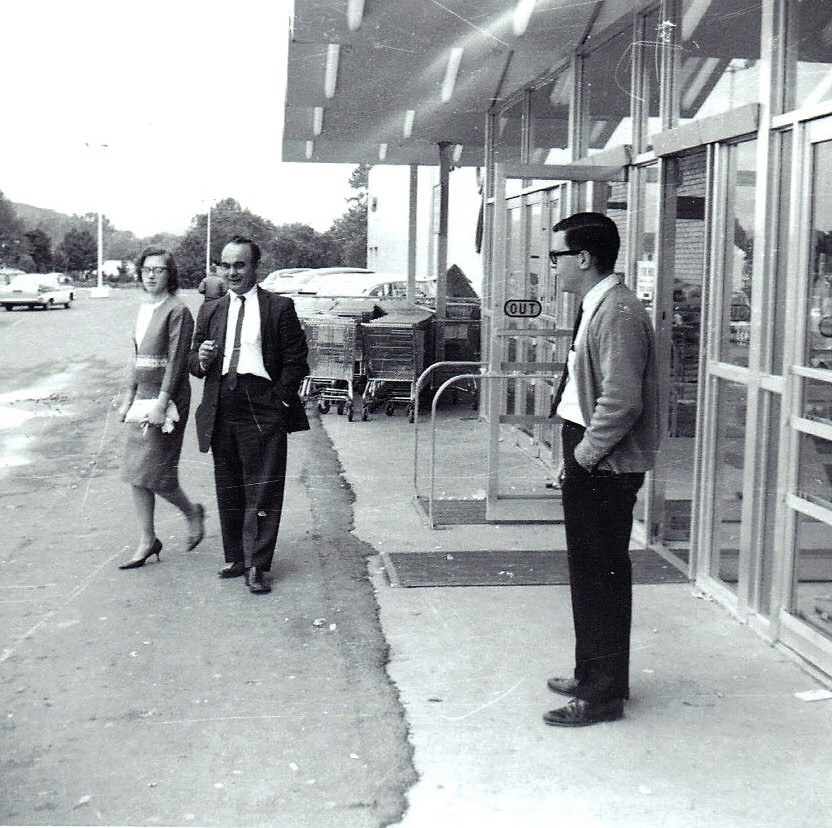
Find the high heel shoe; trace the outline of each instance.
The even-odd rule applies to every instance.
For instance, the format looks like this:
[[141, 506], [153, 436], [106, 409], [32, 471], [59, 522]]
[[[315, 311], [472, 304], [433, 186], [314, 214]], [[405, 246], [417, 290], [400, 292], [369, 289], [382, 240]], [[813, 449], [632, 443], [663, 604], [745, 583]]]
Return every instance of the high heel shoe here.
[[144, 554], [143, 557], [131, 560], [119, 565], [119, 569], [125, 570], [129, 569], [143, 567], [147, 560], [155, 554], [157, 557], [157, 561], [160, 561], [160, 553], [162, 549], [162, 542], [156, 537], [148, 549]]
[[197, 531], [193, 534], [189, 534], [187, 541], [187, 551], [193, 550], [203, 539], [205, 531], [204, 523], [205, 519], [205, 511], [202, 504], [195, 504], [195, 516], [199, 523]]

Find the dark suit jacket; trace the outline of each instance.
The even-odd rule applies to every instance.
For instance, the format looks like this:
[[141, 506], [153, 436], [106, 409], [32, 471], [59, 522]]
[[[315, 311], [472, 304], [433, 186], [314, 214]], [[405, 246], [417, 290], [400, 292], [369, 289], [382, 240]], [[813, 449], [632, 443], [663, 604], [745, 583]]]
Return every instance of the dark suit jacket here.
[[[274, 384], [276, 404], [288, 403], [285, 413], [288, 432], [308, 430], [309, 426], [303, 404], [298, 394], [301, 382], [308, 373], [306, 336], [296, 314], [292, 299], [257, 288], [257, 293], [260, 312], [262, 353], [264, 364]], [[188, 357], [189, 372], [197, 378], [205, 378], [203, 396], [195, 416], [199, 448], [203, 453], [209, 450], [215, 423], [219, 396], [228, 311], [231, 296], [227, 294], [216, 301], [204, 303], [199, 310], [192, 345]], [[201, 369], [198, 356], [199, 346], [206, 340], [215, 340], [218, 346], [217, 356], [206, 372]]]

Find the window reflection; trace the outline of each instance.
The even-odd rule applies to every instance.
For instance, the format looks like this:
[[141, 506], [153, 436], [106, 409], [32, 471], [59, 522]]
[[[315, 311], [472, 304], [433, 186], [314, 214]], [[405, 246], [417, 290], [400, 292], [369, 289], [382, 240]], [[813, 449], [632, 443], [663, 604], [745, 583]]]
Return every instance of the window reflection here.
[[827, 35], [832, 26], [832, 6], [825, 0], [804, 0], [799, 3], [786, 3], [786, 12], [791, 15], [791, 23], [795, 48], [787, 50], [788, 65], [786, 75], [784, 110], [788, 111], [795, 108], [808, 107], [832, 98], [832, 41]]
[[828, 636], [832, 636], [832, 545], [829, 540], [832, 535], [832, 526], [804, 515], [798, 515], [797, 532], [797, 556], [793, 598], [792, 605], [797, 616], [815, 626], [819, 631]]
[[[832, 369], [832, 200], [825, 185], [820, 185], [813, 194], [813, 219], [808, 326], [806, 344], [808, 364], [813, 367]], [[832, 173], [832, 142], [825, 142], [815, 146], [813, 182], [828, 182]]]
[[568, 145], [569, 137], [569, 107], [572, 88], [572, 70], [565, 70], [544, 85], [531, 91], [531, 145], [530, 162], [544, 164], [563, 164], [571, 161], [571, 151]]
[[[716, 115], [759, 100], [761, 21], [761, 3], [743, 3], [741, 9], [735, 0], [715, 0], [705, 4], [697, 0], [684, 0], [681, 33], [681, 84], [680, 118], [682, 122], [701, 117]], [[740, 14], [742, 23], [737, 25]]]
[[585, 151], [590, 155], [608, 148], [632, 143], [631, 94], [631, 78], [633, 27], [630, 26], [585, 57], [584, 62], [584, 86], [586, 101], [586, 132]]
[[756, 152], [757, 144], [756, 140], [741, 143], [731, 148], [731, 179], [729, 183], [729, 211], [728, 222], [730, 243], [726, 245], [725, 280], [722, 315], [721, 360], [736, 365], [747, 366], [749, 350], [754, 241], [756, 183]]

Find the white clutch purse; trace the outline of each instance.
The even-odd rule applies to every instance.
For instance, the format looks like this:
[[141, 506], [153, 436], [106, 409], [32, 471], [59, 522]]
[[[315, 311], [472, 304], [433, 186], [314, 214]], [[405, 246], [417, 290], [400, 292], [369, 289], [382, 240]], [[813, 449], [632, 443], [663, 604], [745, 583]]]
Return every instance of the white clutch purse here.
[[[150, 410], [157, 401], [153, 398], [143, 399], [134, 400], [126, 413], [124, 423], [140, 423], [149, 424], [147, 420]], [[169, 433], [173, 431], [174, 423], [179, 421], [178, 409], [173, 401], [169, 401], [165, 414], [165, 423], [161, 426], [162, 433]]]

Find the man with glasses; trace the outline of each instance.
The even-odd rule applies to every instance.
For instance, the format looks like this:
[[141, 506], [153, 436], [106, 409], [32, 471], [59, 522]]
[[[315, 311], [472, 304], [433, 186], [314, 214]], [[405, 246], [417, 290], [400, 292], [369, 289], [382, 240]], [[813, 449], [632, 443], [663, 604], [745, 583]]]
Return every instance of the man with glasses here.
[[613, 271], [621, 242], [615, 222], [599, 213], [577, 213], [555, 224], [550, 258], [562, 290], [574, 294], [579, 302], [572, 342], [562, 379], [553, 399], [552, 414], [562, 420], [563, 469], [561, 479], [575, 638], [575, 664], [573, 676], [549, 678], [548, 686], [553, 692], [574, 697], [568, 704], [544, 714], [545, 724], [573, 727], [620, 719], [629, 693], [629, 661], [632, 597], [631, 563], [628, 550], [637, 493], [643, 483], [645, 472], [653, 467], [659, 439], [658, 395], [655, 338], [652, 324], [640, 300]]
[[259, 289], [256, 276], [260, 257], [259, 247], [251, 240], [237, 235], [223, 247], [220, 268], [230, 290], [224, 297], [201, 305], [188, 362], [192, 375], [205, 379], [202, 401], [195, 415], [200, 451], [212, 451], [217, 499], [226, 565], [218, 573], [221, 578], [243, 577], [251, 593], [269, 593], [271, 567], [280, 520], [286, 472], [287, 433], [310, 428], [297, 390], [308, 371], [306, 338], [290, 298]]

